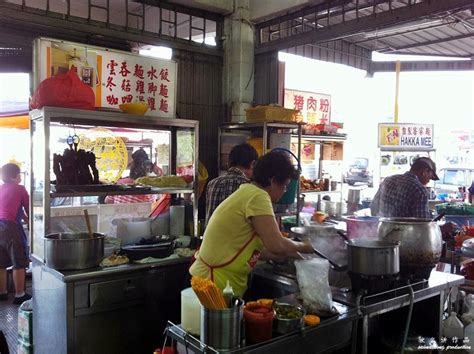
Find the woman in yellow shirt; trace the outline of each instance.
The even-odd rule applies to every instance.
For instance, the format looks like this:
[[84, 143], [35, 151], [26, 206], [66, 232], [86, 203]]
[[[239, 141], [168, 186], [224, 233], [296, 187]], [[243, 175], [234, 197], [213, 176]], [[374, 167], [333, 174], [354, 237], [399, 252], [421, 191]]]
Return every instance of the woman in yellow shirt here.
[[253, 182], [243, 185], [220, 204], [214, 212], [205, 231], [203, 242], [194, 262], [190, 269], [190, 275], [212, 279], [221, 290], [225, 287], [227, 280], [232, 285], [235, 295], [241, 297], [247, 288], [247, 281], [248, 275], [262, 253], [267, 258], [300, 258], [299, 253], [310, 253], [314, 251], [309, 243], [298, 243], [283, 237], [280, 231], [273, 211], [272, 202], [276, 202], [281, 198], [292, 178], [297, 178], [298, 174], [292, 164], [288, 155], [283, 152], [270, 152], [258, 159], [253, 171]]

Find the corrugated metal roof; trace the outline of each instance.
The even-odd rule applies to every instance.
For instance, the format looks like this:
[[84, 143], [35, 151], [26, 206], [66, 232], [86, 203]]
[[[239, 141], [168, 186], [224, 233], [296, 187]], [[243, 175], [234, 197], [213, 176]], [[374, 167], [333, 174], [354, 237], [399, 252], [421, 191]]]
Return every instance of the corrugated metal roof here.
[[295, 47], [341, 41], [369, 50], [384, 53], [438, 56], [464, 58], [474, 58], [474, 1], [469, 0], [341, 0], [331, 0], [321, 5], [313, 6], [257, 24], [259, 39], [256, 53], [275, 50], [293, 51]]

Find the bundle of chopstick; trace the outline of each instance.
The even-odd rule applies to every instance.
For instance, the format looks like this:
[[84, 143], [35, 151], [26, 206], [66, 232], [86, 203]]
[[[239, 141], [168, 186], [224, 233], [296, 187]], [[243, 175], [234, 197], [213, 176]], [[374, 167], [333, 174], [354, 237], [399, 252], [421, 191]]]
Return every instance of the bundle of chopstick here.
[[201, 303], [205, 308], [214, 310], [227, 308], [225, 300], [221, 290], [210, 280], [199, 277], [193, 276], [191, 281], [191, 285], [194, 291], [198, 297]]

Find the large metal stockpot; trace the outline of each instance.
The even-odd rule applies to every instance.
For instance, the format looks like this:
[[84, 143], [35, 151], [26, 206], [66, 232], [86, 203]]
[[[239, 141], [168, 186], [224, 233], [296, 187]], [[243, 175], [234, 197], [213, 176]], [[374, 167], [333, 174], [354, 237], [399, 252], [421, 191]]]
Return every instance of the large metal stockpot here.
[[424, 268], [429, 269], [436, 265], [441, 256], [442, 248], [442, 238], [441, 231], [437, 223], [429, 219], [409, 218], [381, 218], [379, 221], [378, 234], [378, 238], [382, 240], [400, 241], [400, 264], [401, 272]]
[[64, 270], [76, 270], [97, 267], [104, 256], [104, 235], [100, 233], [93, 233], [92, 239], [87, 232], [79, 233], [54, 233], [45, 236], [45, 247], [46, 265], [53, 269]]
[[361, 238], [347, 241], [346, 242], [348, 249], [348, 271], [352, 273], [370, 276], [381, 275], [390, 275], [399, 273], [399, 248], [400, 242], [396, 242], [387, 240], [379, 240], [371, 238]]

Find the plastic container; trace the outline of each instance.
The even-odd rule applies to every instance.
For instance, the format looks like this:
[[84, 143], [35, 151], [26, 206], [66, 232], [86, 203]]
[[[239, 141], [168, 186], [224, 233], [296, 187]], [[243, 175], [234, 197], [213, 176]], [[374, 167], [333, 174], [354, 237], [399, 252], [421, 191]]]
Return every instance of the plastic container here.
[[232, 287], [230, 284], [229, 280], [227, 280], [226, 286], [223, 291], [223, 294], [227, 307], [231, 307], [234, 295], [234, 292]]
[[281, 107], [275, 106], [257, 106], [245, 110], [246, 112], [247, 122], [253, 122], [276, 121], [296, 121], [296, 115], [300, 110], [289, 109]]
[[345, 218], [347, 229], [347, 237], [350, 239], [356, 238], [377, 237], [377, 232], [379, 221], [379, 217], [369, 216], [349, 216]]
[[246, 344], [253, 344], [263, 342], [272, 339], [272, 334], [274, 311], [272, 307], [259, 304], [258, 305], [246, 306], [244, 310], [244, 314], [246, 334]]
[[458, 318], [456, 314], [456, 312], [451, 312], [450, 316], [443, 322], [443, 336], [447, 338], [449, 340], [448, 341], [453, 339], [455, 337], [459, 339], [464, 338], [464, 328], [463, 324]]
[[184, 330], [190, 333], [195, 335], [199, 335], [200, 333], [201, 309], [199, 300], [192, 288], [188, 288], [181, 291], [181, 324]]

